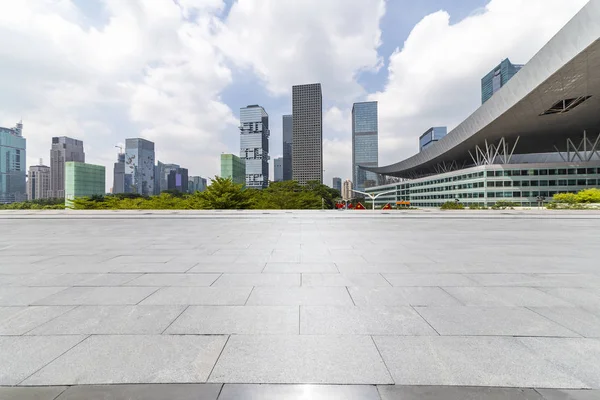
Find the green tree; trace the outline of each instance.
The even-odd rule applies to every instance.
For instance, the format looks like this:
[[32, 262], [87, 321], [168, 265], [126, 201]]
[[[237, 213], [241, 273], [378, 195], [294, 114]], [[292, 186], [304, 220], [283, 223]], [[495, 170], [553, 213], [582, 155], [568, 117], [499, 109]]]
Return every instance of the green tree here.
[[216, 177], [211, 180], [211, 184], [207, 187], [206, 191], [199, 193], [203, 201], [201, 201], [202, 208], [215, 209], [244, 209], [249, 207], [252, 202], [253, 191], [249, 190], [244, 190], [243, 184], [236, 184], [229, 178]]

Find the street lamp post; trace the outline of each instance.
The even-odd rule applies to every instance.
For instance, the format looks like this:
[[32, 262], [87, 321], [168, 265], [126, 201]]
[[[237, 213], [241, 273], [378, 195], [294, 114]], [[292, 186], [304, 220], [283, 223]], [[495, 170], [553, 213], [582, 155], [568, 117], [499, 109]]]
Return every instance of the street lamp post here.
[[370, 197], [372, 201], [372, 209], [374, 212], [375, 208], [375, 201], [378, 197], [382, 195], [396, 192], [396, 190], [393, 190], [385, 192], [379, 193], [375, 195], [365, 192], [358, 191], [353, 189], [350, 189], [354, 192], [362, 194]]

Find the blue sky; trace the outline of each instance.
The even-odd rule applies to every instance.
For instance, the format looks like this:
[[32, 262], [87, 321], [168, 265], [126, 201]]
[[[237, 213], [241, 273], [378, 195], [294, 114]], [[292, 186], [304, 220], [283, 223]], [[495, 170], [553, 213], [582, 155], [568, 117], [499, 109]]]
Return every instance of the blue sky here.
[[480, 105], [479, 85], [482, 76], [506, 57], [517, 63], [525, 63], [585, 4], [586, 0], [340, 0], [27, 0], [0, 2], [0, 36], [9, 40], [0, 41], [0, 126], [11, 126], [23, 117], [24, 133], [28, 140], [27, 162], [30, 166], [40, 158], [48, 159], [51, 137], [65, 135], [83, 140], [88, 162], [107, 166], [107, 189], [112, 186], [112, 164], [116, 159], [116, 146], [129, 137], [143, 137], [155, 141], [158, 160], [167, 163], [180, 163], [193, 175], [211, 177], [219, 173], [219, 157], [222, 152], [239, 153], [238, 109], [249, 104], [261, 104], [271, 116], [271, 158], [281, 155], [281, 115], [291, 112], [291, 85], [321, 82], [324, 96], [324, 155], [325, 183], [330, 185], [332, 176], [351, 177], [351, 132], [350, 113], [353, 102], [376, 99], [379, 103], [379, 165], [396, 162], [417, 152], [418, 136], [431, 126], [455, 126]]

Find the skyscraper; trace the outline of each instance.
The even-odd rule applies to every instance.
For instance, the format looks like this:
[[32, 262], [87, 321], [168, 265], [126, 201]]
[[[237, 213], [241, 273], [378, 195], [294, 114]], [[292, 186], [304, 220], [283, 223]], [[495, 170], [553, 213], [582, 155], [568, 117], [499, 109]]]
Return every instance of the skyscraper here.
[[182, 168], [177, 164], [165, 164], [159, 161], [158, 160], [155, 171], [154, 194], [158, 195], [163, 191], [173, 189], [169, 187], [169, 175], [172, 171], [176, 171]]
[[23, 124], [20, 122], [13, 128], [6, 128], [0, 127], [0, 203], [10, 203], [26, 200], [26, 140], [22, 135]]
[[146, 196], [154, 194], [154, 168], [155, 158], [154, 143], [145, 139], [137, 138], [126, 139], [125, 172], [125, 177], [126, 181], [131, 183], [125, 187], [125, 193], [137, 193]]
[[74, 198], [85, 197], [90, 197], [96, 195], [105, 195], [105, 167], [103, 166], [77, 162], [65, 162], [65, 198], [67, 206]]
[[364, 191], [365, 187], [368, 187], [377, 185], [377, 174], [363, 170], [360, 166], [373, 167], [378, 167], [378, 105], [376, 101], [371, 102], [366, 102], [354, 103], [352, 110], [352, 155], [353, 183], [357, 191]]
[[274, 182], [279, 182], [285, 180], [283, 179], [284, 163], [284, 157], [274, 158]]
[[268, 187], [269, 179], [269, 138], [270, 134], [269, 127], [269, 118], [264, 108], [258, 105], [250, 105], [240, 109], [240, 158], [246, 162], [246, 187], [260, 189]]
[[232, 154], [221, 154], [221, 177], [230, 179], [236, 184], [245, 184], [246, 169], [246, 165], [245, 161], [236, 156]]
[[282, 119], [283, 131], [282, 129], [283, 135], [283, 181], [293, 180], [292, 166], [293, 142], [293, 120], [292, 115], [283, 115]]
[[115, 194], [121, 193], [125, 193], [125, 187], [131, 187], [131, 182], [126, 183], [125, 164], [125, 153], [119, 153], [117, 162], [114, 163], [113, 176], [113, 184], [112, 193]]
[[27, 200], [35, 200], [49, 198], [51, 194], [50, 185], [51, 176], [50, 167], [43, 165], [40, 159], [40, 165], [32, 166], [29, 169], [27, 185]]
[[207, 179], [199, 176], [190, 176], [188, 180], [188, 192], [190, 193], [194, 193], [197, 191], [201, 192], [205, 191], [207, 186]]
[[85, 155], [82, 141], [64, 136], [61, 137], [53, 137], [50, 155], [51, 181], [51, 185], [52, 197], [57, 198], [65, 198], [65, 162], [76, 162], [85, 163]]
[[342, 198], [345, 200], [349, 200], [355, 197], [353, 191], [352, 193], [353, 185], [353, 184], [351, 180], [346, 180], [343, 182], [342, 193]]
[[314, 181], [323, 182], [322, 118], [322, 95], [320, 82], [314, 84], [298, 85], [292, 87], [292, 128], [293, 142], [292, 169], [293, 179], [303, 185], [310, 181]]
[[168, 190], [173, 190], [178, 191], [182, 193], [188, 193], [188, 170], [185, 168], [177, 168], [175, 169], [171, 169], [167, 178], [168, 182]]
[[334, 190], [338, 190], [340, 193], [341, 195], [342, 189], [342, 182], [341, 178], [337, 177], [335, 177], [333, 178], [332, 187]]
[[512, 64], [508, 58], [503, 61], [485, 76], [481, 79], [481, 88], [482, 104], [486, 102], [496, 92], [510, 80], [524, 65]]
[[432, 144], [436, 142], [443, 137], [447, 135], [447, 127], [433, 127], [428, 129], [425, 133], [421, 135], [419, 139], [419, 143], [420, 151], [428, 147]]

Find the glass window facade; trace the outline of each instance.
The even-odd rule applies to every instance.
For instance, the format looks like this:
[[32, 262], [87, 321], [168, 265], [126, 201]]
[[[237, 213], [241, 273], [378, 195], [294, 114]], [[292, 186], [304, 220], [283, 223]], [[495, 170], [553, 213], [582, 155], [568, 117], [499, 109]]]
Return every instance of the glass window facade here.
[[137, 138], [133, 139], [126, 139], [125, 172], [125, 193], [138, 193], [146, 196], [154, 194], [155, 187], [155, 160], [154, 143], [144, 139]]
[[283, 137], [283, 180], [285, 181], [292, 180], [293, 174], [292, 166], [293, 140], [293, 124], [292, 115], [283, 115], [282, 119]]
[[512, 64], [509, 59], [505, 59], [497, 66], [485, 76], [481, 79], [481, 90], [482, 104], [486, 102], [495, 93], [511, 79], [523, 66], [523, 65]]
[[230, 178], [233, 182], [237, 184], [241, 184], [245, 185], [246, 179], [246, 165], [245, 161], [236, 156], [232, 154], [221, 154], [221, 177], [226, 178]]
[[0, 127], [0, 203], [9, 203], [27, 200], [26, 189], [26, 140], [22, 135], [22, 129], [23, 125], [20, 123], [14, 128], [6, 128]]
[[71, 200], [80, 197], [90, 197], [96, 195], [104, 195], [106, 190], [105, 187], [105, 166], [89, 164], [78, 162], [65, 162], [65, 197], [67, 206]]
[[427, 147], [436, 142], [443, 137], [447, 135], [447, 127], [433, 127], [429, 129], [424, 133], [420, 137], [419, 141], [420, 151]]
[[378, 106], [377, 102], [363, 102], [354, 104], [352, 111], [353, 156], [353, 179], [354, 187], [359, 191], [364, 191], [366, 187], [377, 186], [377, 174], [366, 171], [359, 166], [378, 167]]
[[268, 187], [269, 177], [269, 136], [270, 136], [268, 115], [262, 106], [255, 105], [251, 105], [240, 109], [240, 158], [246, 162], [246, 186], [250, 188], [262, 189]]

